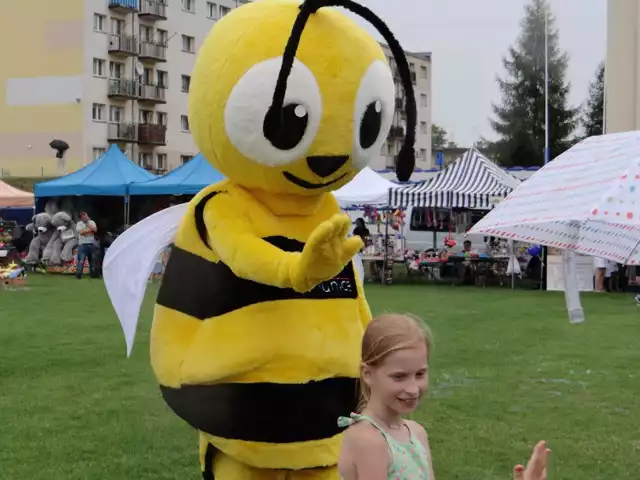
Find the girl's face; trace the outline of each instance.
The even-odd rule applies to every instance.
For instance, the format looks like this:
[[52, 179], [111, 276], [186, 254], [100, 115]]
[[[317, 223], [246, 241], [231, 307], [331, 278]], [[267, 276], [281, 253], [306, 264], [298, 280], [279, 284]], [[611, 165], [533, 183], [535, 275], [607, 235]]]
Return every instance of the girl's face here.
[[427, 346], [421, 342], [411, 347], [404, 348], [389, 354], [379, 366], [372, 368], [367, 366], [363, 367], [364, 379], [371, 389], [371, 402], [388, 408], [401, 415], [405, 415], [414, 411], [418, 406], [421, 398], [428, 386]]

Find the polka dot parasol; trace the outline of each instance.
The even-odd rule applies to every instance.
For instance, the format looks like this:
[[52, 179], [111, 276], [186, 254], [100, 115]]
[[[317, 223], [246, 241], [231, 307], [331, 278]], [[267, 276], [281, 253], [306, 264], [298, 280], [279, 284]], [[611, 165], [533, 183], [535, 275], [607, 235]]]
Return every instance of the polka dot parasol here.
[[581, 254], [595, 256], [630, 265], [640, 265], [640, 131], [590, 137], [577, 144], [545, 166], [524, 182], [468, 232], [489, 235], [571, 250]]

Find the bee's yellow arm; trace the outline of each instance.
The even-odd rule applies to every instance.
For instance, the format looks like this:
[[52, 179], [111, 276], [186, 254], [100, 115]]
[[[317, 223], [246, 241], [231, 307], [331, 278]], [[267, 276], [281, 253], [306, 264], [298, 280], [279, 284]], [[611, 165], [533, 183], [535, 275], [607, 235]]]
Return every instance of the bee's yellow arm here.
[[209, 244], [221, 261], [229, 267], [238, 277], [281, 288], [293, 288], [293, 270], [300, 254], [296, 252], [285, 252], [255, 235], [248, 219], [239, 212], [231, 196], [225, 193], [221, 192], [207, 202], [203, 214], [203, 218], [207, 231]]

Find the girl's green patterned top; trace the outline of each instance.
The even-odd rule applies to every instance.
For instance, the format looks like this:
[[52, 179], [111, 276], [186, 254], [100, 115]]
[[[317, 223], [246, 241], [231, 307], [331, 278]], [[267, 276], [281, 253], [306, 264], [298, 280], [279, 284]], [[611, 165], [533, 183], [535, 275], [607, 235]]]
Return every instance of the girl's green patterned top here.
[[428, 461], [426, 449], [420, 440], [416, 438], [412, 430], [410, 428], [410, 442], [406, 443], [400, 442], [395, 439], [368, 416], [353, 413], [348, 417], [340, 417], [337, 424], [342, 427], [347, 427], [359, 421], [367, 421], [373, 425], [384, 437], [387, 442], [391, 454], [389, 468], [387, 476], [387, 480], [428, 480]]

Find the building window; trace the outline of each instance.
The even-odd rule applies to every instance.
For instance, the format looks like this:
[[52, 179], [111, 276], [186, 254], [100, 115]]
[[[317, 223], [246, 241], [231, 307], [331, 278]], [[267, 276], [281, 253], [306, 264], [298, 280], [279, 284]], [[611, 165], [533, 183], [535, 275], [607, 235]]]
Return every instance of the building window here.
[[122, 34], [123, 26], [124, 23], [122, 19], [112, 18], [111, 21], [111, 33], [113, 34], [120, 35]]
[[190, 76], [188, 75], [182, 75], [182, 92], [188, 93], [189, 92], [190, 84]]
[[426, 149], [422, 149], [422, 147], [419, 151], [419, 158], [422, 160], [426, 160]]
[[154, 112], [149, 110], [141, 110], [143, 109], [139, 110], [139, 120], [141, 124], [152, 124], [153, 122], [153, 116]]
[[93, 27], [94, 31], [99, 32], [105, 32], [106, 19], [105, 15], [98, 14], [94, 14], [94, 23]]
[[144, 67], [143, 74], [140, 80], [143, 85], [153, 85], [153, 72], [152, 68]]
[[157, 118], [157, 123], [158, 125], [167, 126], [167, 113], [165, 112], [156, 112]]
[[93, 147], [93, 159], [95, 160], [103, 156], [106, 152], [106, 148], [102, 147]]
[[139, 28], [140, 36], [140, 41], [143, 42], [151, 42], [153, 38], [153, 28], [148, 26], [142, 25], [141, 24]]
[[420, 69], [420, 74], [421, 78], [428, 78], [427, 66], [421, 66]]
[[168, 31], [160, 29], [156, 29], [156, 37], [159, 44], [163, 45], [167, 45], [168, 39]]
[[194, 157], [191, 155], [180, 155], [181, 165], [183, 165], [189, 162]]
[[420, 129], [421, 133], [426, 134], [428, 133], [427, 127], [427, 123], [423, 121], [421, 121], [420, 124]]
[[140, 152], [139, 155], [139, 165], [144, 168], [149, 169], [153, 168], [153, 155], [152, 153], [144, 152]]
[[104, 121], [105, 119], [104, 115], [105, 105], [103, 104], [97, 103], [93, 103], [92, 110], [92, 119], [95, 121]]
[[189, 120], [187, 115], [181, 115], [181, 130], [184, 132], [190, 132], [189, 124]]
[[221, 5], [219, 7], [219, 18], [221, 18], [223, 17], [231, 11], [231, 9], [232, 8]]
[[124, 66], [122, 63], [110, 61], [109, 68], [110, 73], [110, 77], [116, 79], [121, 79], [124, 68]]
[[157, 85], [160, 87], [164, 88], [168, 88], [168, 72], [164, 71], [158, 70], [156, 71], [157, 79]]
[[165, 170], [167, 165], [166, 158], [167, 160], [167, 155], [163, 153], [160, 153], [156, 155], [156, 168], [159, 170]]
[[187, 12], [194, 13], [195, 13], [195, 0], [182, 0], [182, 10]]
[[194, 53], [195, 49], [195, 41], [194, 37], [189, 36], [185, 35], [182, 35], [182, 51], [189, 53]]
[[96, 58], [94, 58], [93, 61], [93, 74], [94, 76], [103, 77], [105, 76], [105, 60]]
[[123, 108], [118, 106], [110, 106], [109, 111], [109, 121], [115, 123], [120, 123], [122, 120], [124, 115], [123, 112]]
[[217, 19], [218, 17], [218, 5], [215, 3], [211, 2], [207, 2], [207, 17], [213, 19]]
[[425, 107], [427, 107], [427, 95], [423, 93], [424, 94], [420, 94], [420, 106]]

